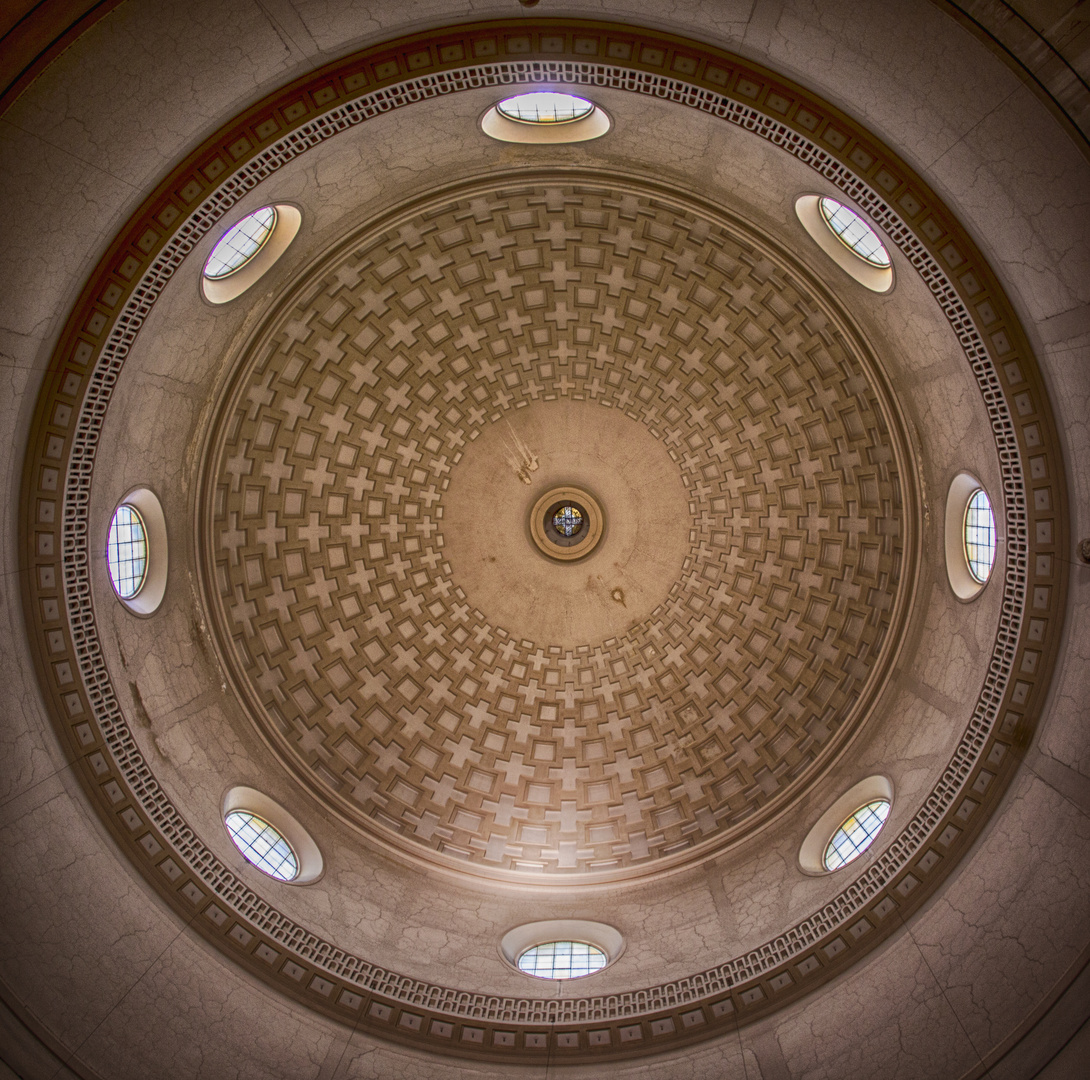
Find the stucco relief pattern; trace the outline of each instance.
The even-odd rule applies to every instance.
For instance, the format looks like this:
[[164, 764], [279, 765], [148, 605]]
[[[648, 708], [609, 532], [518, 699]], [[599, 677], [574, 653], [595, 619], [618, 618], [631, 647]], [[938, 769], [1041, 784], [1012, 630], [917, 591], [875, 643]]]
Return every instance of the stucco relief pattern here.
[[[905, 530], [895, 447], [856, 341], [839, 315], [753, 236], [652, 193], [560, 181], [473, 192], [343, 245], [259, 334], [219, 431], [210, 523], [219, 626], [268, 737], [361, 821], [433, 852], [503, 870], [603, 873], [654, 864], [728, 838], [784, 796], [851, 728], [854, 708], [883, 653], [898, 597]], [[443, 522], [447, 486], [481, 429], [530, 404], [565, 399], [594, 402], [646, 426], [675, 462], [689, 495], [689, 551], [678, 579], [661, 583], [663, 602], [622, 634], [566, 648], [490, 621], [445, 558]]]

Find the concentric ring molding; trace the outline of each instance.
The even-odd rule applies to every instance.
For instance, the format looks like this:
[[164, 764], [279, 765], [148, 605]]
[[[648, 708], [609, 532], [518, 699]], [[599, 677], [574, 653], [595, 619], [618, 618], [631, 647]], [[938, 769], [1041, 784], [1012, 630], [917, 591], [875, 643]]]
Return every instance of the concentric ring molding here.
[[[118, 236], [92, 275], [61, 334], [38, 404], [25, 466], [21, 512], [25, 610], [42, 686], [90, 798], [129, 855], [182, 917], [250, 970], [317, 1009], [390, 1039], [475, 1056], [561, 1062], [663, 1049], [723, 1032], [807, 991], [880, 941], [928, 896], [979, 830], [1016, 770], [1048, 685], [1062, 620], [1067, 532], [1065, 480], [1044, 385], [1014, 312], [977, 248], [926, 184], [867, 132], [816, 96], [736, 56], [673, 36], [612, 24], [523, 18], [504, 23], [467, 25], [401, 39], [343, 59], [289, 85], [213, 136], [170, 174]], [[161, 288], [199, 239], [261, 176], [314, 143], [392, 107], [462, 87], [524, 83], [536, 78], [654, 93], [751, 130], [810, 164], [865, 211], [922, 276], [951, 322], [989, 408], [1003, 474], [1007, 545], [1003, 612], [987, 685], [946, 771], [928, 800], [882, 855], [834, 901], [760, 949], [678, 982], [612, 997], [555, 1000], [485, 998], [420, 983], [377, 968], [283, 919], [210, 854], [164, 798], [133, 742], [102, 663], [89, 596], [86, 517], [97, 427], [129, 345]], [[475, 46], [495, 59], [471, 66]]]

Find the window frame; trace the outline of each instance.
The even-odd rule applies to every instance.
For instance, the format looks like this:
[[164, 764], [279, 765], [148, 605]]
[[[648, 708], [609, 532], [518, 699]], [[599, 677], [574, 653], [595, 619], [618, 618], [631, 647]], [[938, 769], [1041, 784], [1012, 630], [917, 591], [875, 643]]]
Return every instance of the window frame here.
[[[979, 486], [970, 495], [964, 508], [962, 531], [963, 551], [969, 573], [976, 582], [982, 586], [989, 581], [994, 570], [998, 549], [998, 532], [994, 510], [990, 497], [983, 486]], [[974, 568], [974, 559], [970, 551], [969, 528], [981, 528], [977, 525], [971, 526], [969, 520], [970, 513], [974, 510], [973, 504], [978, 496], [983, 496], [990, 521], [989, 529], [992, 539], [990, 546], [990, 558], [985, 576], [981, 577]]]
[[[262, 873], [276, 881], [290, 883], [298, 879], [300, 871], [300, 861], [296, 852], [290, 842], [279, 829], [260, 815], [248, 809], [239, 807], [228, 811], [224, 816], [224, 825], [237, 850], [249, 864]], [[258, 837], [262, 836], [266, 829], [271, 830], [287, 848], [293, 872], [290, 876], [285, 876], [262, 865], [266, 856], [258, 856], [243, 846], [245, 842], [239, 840], [238, 831], [232, 827], [232, 818], [244, 816], [248, 818], [246, 826], [258, 821], [263, 827], [258, 833]], [[281, 864], [288, 861], [286, 858]]]
[[[580, 919], [554, 919], [521, 924], [511, 928], [503, 935], [498, 944], [499, 954], [508, 966], [522, 976], [539, 981], [559, 983], [588, 978], [601, 973], [616, 962], [624, 952], [626, 944], [625, 936], [616, 928], [608, 924]], [[582, 976], [551, 978], [532, 974], [518, 967], [520, 959], [533, 947], [559, 942], [570, 942], [588, 945], [605, 955], [607, 962], [595, 971]]]
[[[834, 873], [853, 863], [870, 849], [883, 831], [892, 809], [892, 803], [887, 799], [880, 797], [868, 801], [855, 809], [842, 820], [828, 840], [821, 862], [828, 873]], [[868, 811], [878, 817], [875, 807], [885, 806], [885, 813], [881, 816], [878, 826], [873, 832], [868, 834], [864, 845], [860, 848], [851, 841], [855, 850], [849, 857], [843, 859], [835, 866], [829, 866], [830, 853], [841, 854], [834, 846], [838, 837], [842, 833], [850, 840], [850, 835], [845, 827], [851, 820]], [[866, 832], [866, 827], [860, 823]]]
[[514, 88], [514, 92], [496, 101], [483, 112], [478, 120], [478, 128], [484, 135], [501, 142], [534, 145], [551, 145], [586, 142], [602, 137], [612, 129], [613, 120], [610, 114], [597, 99], [582, 97], [594, 107], [585, 115], [569, 121], [536, 122], [512, 119], [499, 111], [499, 103], [528, 93], [541, 92], [541, 87], [529, 87], [522, 89]]
[[[872, 774], [857, 782], [833, 800], [810, 827], [800, 845], [797, 857], [797, 864], [800, 871], [807, 876], [822, 877], [838, 871], [828, 869], [825, 863], [825, 853], [836, 832], [857, 811], [873, 801], [880, 800], [888, 802], [890, 809], [883, 824], [883, 829], [888, 825], [897, 806], [894, 794], [894, 786], [889, 777], [883, 774]], [[875, 847], [872, 841], [864, 855]], [[853, 863], [861, 862], [858, 857]], [[863, 859], [864, 866], [868, 860]]]
[[[106, 542], [102, 548], [106, 573], [112, 594], [130, 613], [139, 617], [150, 617], [160, 608], [166, 593], [169, 565], [169, 547], [165, 515], [160, 500], [152, 490], [144, 485], [130, 489], [111, 509], [106, 526]], [[123, 506], [127, 506], [136, 512], [144, 527], [146, 547], [146, 560], [143, 580], [139, 589], [130, 597], [123, 597], [117, 589], [110, 571], [108, 549], [110, 532], [116, 513]]]
[[[294, 887], [310, 885], [324, 877], [325, 865], [322, 852], [305, 826], [282, 805], [264, 792], [247, 785], [234, 785], [225, 791], [221, 804], [220, 820], [232, 850], [250, 866], [270, 881]], [[250, 814], [262, 820], [278, 832], [295, 854], [298, 872], [292, 880], [286, 880], [267, 874], [248, 859], [237, 846], [226, 824], [227, 817], [236, 810]]]
[[[875, 229], [865, 217], [847, 204], [827, 195], [820, 198], [818, 204], [819, 210], [826, 225], [835, 237], [854, 255], [869, 265], [879, 270], [889, 269], [892, 265], [892, 260], [888, 250]], [[886, 257], [886, 261], [882, 262], [876, 260], [860, 251], [855, 243], [849, 242], [845, 237], [846, 230], [838, 230], [832, 221], [841, 210], [846, 211], [854, 220], [859, 222], [867, 233], [872, 236]], [[836, 204], [837, 209], [832, 215], [828, 211], [826, 203]]]
[[[797, 219], [809, 237], [837, 266], [865, 288], [877, 294], [887, 294], [894, 288], [896, 280], [893, 262], [893, 248], [866, 215], [840, 194], [805, 192], [796, 196], [794, 205]], [[889, 267], [878, 267], [854, 251], [829, 225], [820, 206], [821, 199], [830, 198], [855, 213], [875, 232], [891, 260]]]
[[[580, 939], [568, 938], [561, 938], [553, 940], [537, 942], [522, 950], [517, 957], [516, 964], [520, 972], [534, 978], [549, 981], [571, 981], [590, 977], [605, 968], [610, 962], [608, 952], [592, 942]], [[536, 950], [559, 945], [584, 946], [598, 955], [602, 962], [592, 969], [577, 975], [572, 974], [568, 975], [540, 974], [534, 971], [530, 971], [523, 967], [523, 961], [526, 956]]]
[[[279, 219], [279, 213], [275, 204], [268, 204], [244, 215], [232, 224], [219, 238], [205, 261], [202, 271], [203, 277], [212, 282], [220, 282], [240, 272], [257, 257], [274, 235]], [[266, 225], [262, 225], [264, 234], [253, 249], [236, 264], [219, 273], [210, 273], [208, 268], [213, 259], [217, 258], [217, 253], [233, 234], [247, 222], [257, 217], [267, 211], [271, 213], [273, 219]], [[247, 239], [255, 239], [247, 234]], [[224, 260], [228, 265], [231, 260]]]
[[[989, 490], [989, 485], [983, 482], [972, 472], [961, 470], [952, 478], [948, 490], [945, 509], [944, 542], [947, 576], [952, 591], [960, 602], [973, 602], [997, 575], [1004, 542], [1002, 531], [1003, 518]], [[995, 546], [989, 576], [983, 582], [972, 572], [966, 540], [966, 525], [970, 502], [978, 491], [983, 491], [990, 507], [995, 534]]]
[[284, 254], [300, 230], [303, 218], [301, 210], [293, 204], [284, 202], [266, 204], [276, 215], [272, 230], [260, 247], [249, 259], [229, 273], [216, 278], [207, 277], [205, 269], [212, 253], [231, 229], [257, 210], [244, 214], [221, 232], [202, 263], [199, 278], [199, 293], [207, 303], [217, 306], [227, 303], [243, 295], [271, 270]]
[[[124, 603], [135, 600], [143, 589], [147, 581], [149, 564], [150, 546], [147, 526], [138, 508], [128, 501], [122, 501], [114, 509], [107, 532], [106, 554], [107, 572], [116, 596]], [[115, 527], [118, 523], [118, 517], [124, 510], [134, 516], [139, 527], [141, 536], [140, 542], [143, 548], [141, 572], [135, 588], [130, 593], [123, 593], [119, 587], [114, 571], [114, 561], [110, 553], [116, 546], [120, 553], [120, 542], [114, 540]], [[119, 561], [136, 561], [129, 557], [123, 560], [119, 557]]]
[[[559, 90], [530, 90], [511, 95], [498, 101], [495, 106], [498, 114], [505, 119], [517, 123], [555, 127], [559, 125], [574, 124], [587, 119], [591, 116], [597, 107], [594, 101], [581, 95], [574, 94]], [[507, 103], [539, 95], [553, 95], [585, 103], [589, 107], [584, 111], [565, 119], [544, 120], [540, 119], [526, 119], [522, 117], [513, 115], [502, 107]]]

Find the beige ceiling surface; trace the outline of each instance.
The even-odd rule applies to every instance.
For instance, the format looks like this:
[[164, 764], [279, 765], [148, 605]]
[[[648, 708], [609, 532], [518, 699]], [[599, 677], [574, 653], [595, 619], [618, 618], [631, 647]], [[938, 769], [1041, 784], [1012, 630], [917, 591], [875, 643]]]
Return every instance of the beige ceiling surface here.
[[[630, 172], [655, 144], [673, 181], [684, 175], [751, 223], [713, 218], [707, 237], [691, 235], [700, 212], [681, 194], [652, 200], [631, 176], [579, 186], [534, 177], [411, 217], [364, 227], [413, 188], [415, 213], [446, 169], [538, 168], [530, 152], [475, 144], [451, 121], [474, 120], [479, 102], [469, 96], [410, 133], [395, 120], [376, 121], [373, 147], [343, 140], [250, 196], [296, 200], [307, 222], [297, 250], [248, 311], [209, 313], [190, 276], [173, 282], [134, 352], [96, 467], [96, 521], [130, 480], [162, 489], [179, 566], [197, 568], [198, 455], [226, 369], [240, 364], [241, 410], [228, 401], [209, 452], [203, 571], [220, 645], [248, 699], [244, 709], [223, 695], [192, 573], [176, 576], [155, 633], [119, 612], [99, 572], [97, 602], [110, 629], [106, 654], [155, 773], [212, 847], [232, 858], [216, 816], [224, 782], [258, 782], [298, 811], [332, 856], [326, 879], [306, 891], [267, 885], [239, 862], [237, 870], [284, 910], [345, 945], [429, 979], [526, 994], [490, 946], [508, 926], [543, 914], [609, 918], [624, 930], [630, 948], [600, 986], [621, 991], [697, 970], [708, 956], [750, 947], [837, 892], [837, 882], [802, 878], [792, 860], [804, 828], [847, 783], [877, 769], [896, 779], [895, 831], [936, 779], [985, 671], [1001, 598], [993, 588], [973, 607], [946, 596], [936, 510], [955, 466], [999, 483], [983, 410], [957, 358], [957, 344], [920, 283], [901, 273], [891, 298], [863, 297], [811, 254], [787, 212], [807, 173], [742, 134], [728, 140], [660, 103], [640, 101], [631, 125], [595, 150], [610, 169]], [[1076, 947], [1062, 917], [1080, 872], [1043, 817], [1081, 827], [1059, 773], [1046, 785], [1028, 771], [970, 863], [929, 914], [835, 986], [727, 1043], [651, 1066], [654, 1075], [875, 1075], [897, 1063], [922, 1075], [957, 1075], [1023, 1020], [1022, 993], [1044, 1001]], [[57, 934], [82, 933], [89, 956], [104, 954], [87, 928], [90, 896], [122, 932], [102, 971], [102, 1008], [88, 995], [57, 1029], [109, 1075], [153, 1075], [155, 1053], [133, 1030], [163, 1030], [176, 1068], [216, 1075], [233, 1068], [315, 1075], [498, 1075], [503, 1071], [416, 1059], [302, 1013], [193, 943], [150, 928], [144, 982], [125, 980], [148, 900], [78, 812], [80, 795], [41, 789], [4, 810], [9, 834], [38, 815], [39, 838], [13, 845], [6, 883], [23, 873], [69, 899]], [[629, 522], [572, 576], [549, 615], [511, 600], [517, 586], [545, 602], [551, 570], [518, 529], [522, 503], [589, 457], [584, 482]], [[868, 723], [838, 760], [813, 760], [851, 732], [853, 694], [883, 673], [895, 642], [881, 640], [898, 602], [899, 549], [913, 529], [896, 511], [900, 461], [911, 460], [922, 497], [920, 589], [899, 665]], [[634, 873], [716, 847], [788, 804], [793, 779], [814, 785], [750, 841], [672, 879], [537, 896], [426, 871], [430, 859], [508, 877]], [[45, 1016], [53, 975], [9, 946], [4, 971]], [[684, 252], [734, 301], [702, 306], [668, 257]], [[1039, 299], [1077, 289], [1077, 274], [1046, 291], [1035, 268], [1005, 268], [1036, 313]], [[560, 349], [535, 398], [518, 345]], [[888, 429], [885, 375], [908, 419], [906, 445]], [[634, 191], [639, 205], [627, 251], [617, 250], [619, 209]], [[519, 511], [473, 518], [492, 481]], [[817, 423], [815, 440], [776, 429], [792, 408]], [[191, 1047], [213, 1019], [226, 1037], [198, 1063]], [[36, 926], [33, 906], [8, 890], [10, 925]], [[674, 364], [659, 370], [639, 331], [662, 334]], [[445, 377], [419, 368], [419, 344], [430, 331]], [[593, 413], [605, 417], [580, 456], [569, 446]], [[866, 542], [877, 536], [878, 574], [861, 590]], [[746, 362], [716, 370], [715, 333]], [[395, 159], [409, 148], [415, 176], [399, 190]], [[1077, 751], [1070, 729], [1052, 724], [1042, 738]], [[507, 658], [474, 637], [482, 629], [513, 644]], [[346, 446], [383, 438], [367, 467]], [[699, 695], [701, 669], [735, 682]], [[378, 259], [400, 258], [384, 299]], [[498, 267], [528, 279], [504, 297]], [[777, 15], [787, 49], [800, 11]], [[793, 645], [825, 666], [792, 668]], [[358, 361], [358, 385], [328, 382]], [[621, 725], [610, 695], [642, 720]], [[734, 620], [700, 622], [717, 602]], [[1078, 412], [1077, 379], [1059, 405]], [[594, 307], [580, 306], [580, 289], [604, 294]], [[986, 975], [1000, 954], [1011, 980]], [[936, 167], [949, 187], [957, 170], [947, 159]], [[333, 25], [305, 9], [317, 36]], [[348, 181], [353, 159], [376, 168]], [[603, 276], [623, 268], [616, 298]], [[615, 302], [610, 329], [592, 319]], [[703, 490], [714, 460], [720, 492]], [[640, 496], [657, 501], [637, 526]], [[287, 293], [302, 268], [312, 285]], [[803, 685], [801, 716], [786, 705]], [[514, 240], [493, 260], [488, 242]], [[46, 833], [73, 835], [52, 851]], [[709, 27], [722, 13], [692, 9]], [[73, 881], [82, 862], [94, 889]], [[724, 412], [747, 423], [714, 427]], [[725, 555], [710, 576], [707, 550]]]

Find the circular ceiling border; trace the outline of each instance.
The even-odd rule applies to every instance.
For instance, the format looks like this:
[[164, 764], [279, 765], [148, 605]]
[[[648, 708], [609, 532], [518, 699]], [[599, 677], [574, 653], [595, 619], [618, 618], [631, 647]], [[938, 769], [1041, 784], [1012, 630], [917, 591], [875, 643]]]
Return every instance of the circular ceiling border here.
[[[45, 698], [87, 793], [120, 844], [181, 917], [243, 965], [301, 1001], [375, 1035], [427, 1049], [525, 1062], [602, 1059], [668, 1049], [730, 1030], [809, 991], [880, 942], [924, 901], [972, 842], [1009, 783], [1032, 735], [1062, 630], [1068, 523], [1064, 470], [1043, 382], [1016, 315], [978, 249], [929, 187], [889, 150], [837, 109], [753, 63], [690, 40], [606, 22], [523, 19], [452, 27], [379, 45], [322, 68], [268, 97], [209, 139], [163, 181], [118, 235], [93, 273], [59, 338], [36, 408], [24, 467], [21, 518], [24, 610]], [[431, 985], [380, 969], [291, 924], [206, 851], [155, 783], [114, 698], [97, 642], [88, 578], [86, 516], [98, 428], [132, 340], [161, 290], [199, 240], [243, 194], [288, 159], [355, 123], [419, 99], [465, 88], [508, 85], [535, 79], [655, 94], [746, 128], [797, 156], [862, 207], [917, 269], [944, 311], [972, 367], [991, 417], [1003, 477], [1008, 545], [1003, 612], [986, 682], [974, 713], [937, 787], [888, 850], [832, 902], [759, 949], [674, 983], [614, 995], [557, 1000], [500, 998]]]

